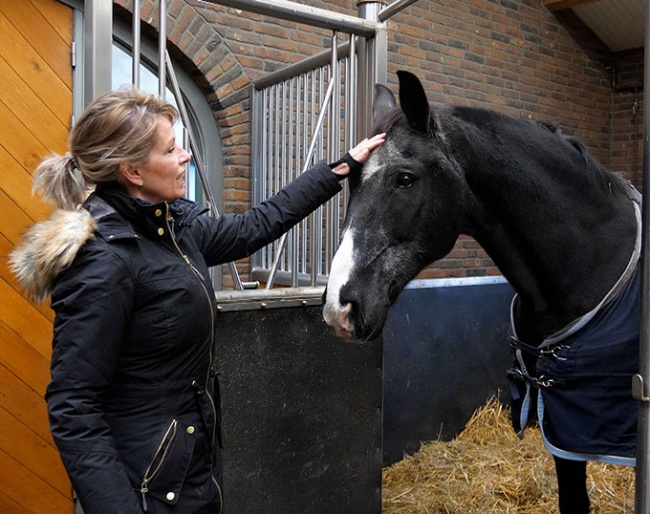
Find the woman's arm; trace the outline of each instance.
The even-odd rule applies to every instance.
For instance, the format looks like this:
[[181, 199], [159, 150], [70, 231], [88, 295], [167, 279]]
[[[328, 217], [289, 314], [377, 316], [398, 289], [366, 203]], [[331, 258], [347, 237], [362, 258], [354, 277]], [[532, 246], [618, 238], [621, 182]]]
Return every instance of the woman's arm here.
[[[331, 167], [321, 161], [280, 190], [277, 194], [242, 214], [225, 214], [216, 219], [203, 216], [197, 219], [199, 230], [195, 230], [195, 237], [209, 266], [229, 262], [246, 257], [278, 238], [341, 190], [339, 180], [351, 172], [349, 161], [349, 159]], [[347, 153], [352, 159], [353, 166], [366, 160], [371, 150], [382, 144], [385, 139], [385, 134], [380, 134], [370, 139], [366, 138]]]
[[97, 514], [140, 514], [142, 510], [136, 493], [118, 456], [110, 429], [106, 422], [102, 408], [102, 398], [111, 381], [118, 360], [123, 333], [132, 307], [132, 281], [115, 257], [110, 259], [101, 250], [93, 251], [97, 246], [91, 243], [90, 248], [83, 252], [68, 270], [63, 273], [52, 294], [52, 307], [56, 313], [51, 367], [52, 379], [47, 389], [46, 397], [52, 434], [73, 486], [86, 512]]

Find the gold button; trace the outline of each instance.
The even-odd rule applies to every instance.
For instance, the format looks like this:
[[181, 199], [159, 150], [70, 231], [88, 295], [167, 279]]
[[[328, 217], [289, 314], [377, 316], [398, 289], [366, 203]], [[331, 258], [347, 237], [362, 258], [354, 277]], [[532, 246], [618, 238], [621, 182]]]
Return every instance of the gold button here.
[[169, 501], [173, 501], [175, 497], [175, 493], [173, 492], [168, 492], [166, 495], [166, 499]]
[[164, 235], [164, 231], [165, 232], [163, 228], [159, 228], [157, 232], [159, 233], [157, 234], [161, 236]]
[[156, 217], [160, 217], [162, 214], [162, 210], [160, 209], [156, 209], [155, 214]]
[[192, 434], [195, 432], [195, 427], [193, 426], [188, 426], [186, 430], [187, 433], [191, 435]]

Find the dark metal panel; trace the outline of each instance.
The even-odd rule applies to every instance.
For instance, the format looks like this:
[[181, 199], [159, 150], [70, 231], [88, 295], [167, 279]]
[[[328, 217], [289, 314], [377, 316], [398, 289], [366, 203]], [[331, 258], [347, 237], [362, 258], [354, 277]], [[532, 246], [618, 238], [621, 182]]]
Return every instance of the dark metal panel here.
[[218, 359], [220, 363], [223, 407], [225, 511], [230, 513], [263, 514], [309, 513], [314, 514], [368, 514], [381, 512], [381, 340], [364, 346], [342, 343], [323, 322], [320, 305], [308, 307], [220, 312], [218, 319]]
[[[508, 401], [509, 397], [505, 372], [511, 361], [507, 337], [510, 302], [514, 293], [507, 281], [475, 285], [441, 285], [405, 289], [391, 309], [384, 332], [384, 429], [383, 448], [385, 466], [419, 450], [422, 441], [449, 440], [462, 430], [475, 409], [485, 404], [488, 399], [502, 390], [500, 398]], [[433, 284], [441, 282], [427, 281]]]

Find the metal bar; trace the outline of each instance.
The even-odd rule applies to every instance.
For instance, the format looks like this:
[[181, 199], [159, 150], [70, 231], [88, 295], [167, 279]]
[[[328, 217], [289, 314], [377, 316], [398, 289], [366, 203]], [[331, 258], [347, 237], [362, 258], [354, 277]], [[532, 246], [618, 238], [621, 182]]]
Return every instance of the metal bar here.
[[165, 99], [166, 93], [166, 64], [167, 60], [166, 41], [166, 0], [159, 0], [159, 36], [158, 41], [159, 45], [159, 67], [158, 71], [159, 75], [159, 94], [160, 98]]
[[378, 16], [379, 21], [384, 22], [395, 14], [407, 7], [417, 2], [419, 0], [398, 0], [393, 3], [389, 5], [385, 8], [379, 11]]
[[84, 68], [86, 72], [86, 80], [84, 80], [84, 102], [86, 106], [97, 97], [111, 89], [112, 35], [113, 31], [112, 22], [112, 0], [85, 0], [84, 5], [85, 18], [84, 29]]
[[[289, 107], [288, 118], [288, 134], [287, 145], [285, 148], [288, 157], [287, 162], [288, 180], [291, 181], [294, 177], [294, 164], [293, 160], [294, 150], [294, 139], [296, 135], [294, 124], [294, 90], [296, 89], [295, 78], [288, 79], [289, 86], [288, 95], [288, 102]], [[291, 259], [292, 287], [297, 287], [298, 283], [299, 263], [300, 256], [299, 235], [302, 221], [292, 230], [291, 251]]]
[[[328, 110], [335, 84], [334, 80], [331, 77], [326, 94], [322, 104], [318, 120], [312, 136], [311, 144], [302, 169], [301, 173], [306, 172], [310, 165], [324, 120]], [[271, 289], [275, 280], [280, 260], [287, 238], [286, 232], [278, 243], [276, 256], [266, 284], [266, 289]], [[335, 43], [331, 49], [335, 56], [337, 48]], [[335, 36], [332, 41], [336, 41]]]
[[[649, 399], [650, 371], [650, 203], [646, 199], [642, 206], [642, 267], [641, 318], [639, 356], [639, 372], [635, 379], [639, 378], [641, 382], [641, 394], [639, 399], [638, 416], [636, 463], [635, 480], [635, 514], [650, 514], [649, 482], [650, 464], [650, 403]], [[650, 99], [645, 95], [644, 100], [644, 137], [643, 160], [643, 185], [644, 193], [649, 192], [650, 176]], [[650, 57], [648, 53], [650, 46], [650, 2], [646, 7], [645, 35], [644, 84], [650, 84]]]
[[[333, 100], [330, 104], [331, 113], [330, 118], [330, 132], [328, 144], [330, 151], [328, 159], [332, 162], [345, 152], [341, 148], [341, 65], [336, 54], [333, 52], [331, 66], [332, 72], [332, 76], [336, 84]], [[338, 244], [338, 238], [334, 238], [334, 233], [337, 213], [334, 207], [339, 198], [335, 197], [328, 202], [326, 208], [324, 252], [320, 254], [323, 258], [323, 265], [329, 267], [329, 256], [333, 255], [335, 247], [335, 240]], [[312, 281], [311, 285], [316, 285], [317, 276], [312, 276]]]
[[386, 84], [388, 75], [387, 68], [388, 42], [387, 27], [384, 25], [378, 29], [374, 41], [373, 39], [375, 59], [373, 59], [373, 66], [372, 72], [373, 80], [369, 85], [371, 88], [371, 97], [374, 98], [374, 83]]
[[[331, 54], [331, 49], [330, 49], [271, 73], [253, 82], [253, 86], [257, 89], [262, 89], [281, 82], [290, 78], [313, 70], [326, 65], [330, 62]], [[344, 58], [348, 56], [350, 49], [349, 42], [338, 46], [337, 52], [340, 57]]]
[[355, 133], [357, 127], [356, 123], [357, 99], [357, 88], [358, 80], [356, 52], [356, 35], [350, 35], [349, 54], [349, 65], [350, 73], [347, 84], [350, 90], [350, 101], [349, 106], [350, 114], [349, 133], [348, 143], [352, 144], [357, 140]]
[[285, 20], [302, 23], [312, 26], [361, 35], [365, 37], [373, 37], [378, 22], [362, 19], [340, 13], [333, 13], [324, 9], [317, 8], [285, 0], [198, 0], [203, 3], [208, 3], [241, 9], [251, 12]]
[[140, 0], [134, 0], [133, 7], [132, 32], [133, 39], [132, 52], [132, 84], [137, 87], [140, 88], [140, 65], [141, 43], [141, 22], [140, 24], [141, 9]]
[[[189, 116], [187, 112], [169, 54], [165, 50], [165, 67], [168, 73], [173, 93], [175, 97], [183, 123], [189, 137], [191, 151], [200, 180], [212, 212], [213, 216], [219, 216], [219, 211], [204, 170], [198, 147], [196, 143], [196, 139], [191, 126]], [[236, 289], [243, 290], [244, 286], [240, 278], [235, 264], [231, 262], [228, 265]]]

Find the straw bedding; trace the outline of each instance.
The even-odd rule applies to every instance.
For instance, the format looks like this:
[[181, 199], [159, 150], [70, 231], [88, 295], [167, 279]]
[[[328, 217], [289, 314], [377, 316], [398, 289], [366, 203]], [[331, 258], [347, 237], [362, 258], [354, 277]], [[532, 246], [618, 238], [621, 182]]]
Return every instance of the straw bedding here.
[[[476, 411], [464, 430], [454, 440], [447, 442], [438, 441], [423, 444], [420, 451], [385, 469], [383, 473], [383, 514], [469, 514], [476, 513], [557, 514], [557, 486], [552, 455], [544, 448], [539, 428], [528, 428], [524, 440], [518, 439], [511, 427], [509, 410], [494, 398], [487, 405]], [[587, 467], [589, 492], [594, 514], [634, 513], [634, 468], [590, 462]]]

